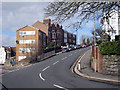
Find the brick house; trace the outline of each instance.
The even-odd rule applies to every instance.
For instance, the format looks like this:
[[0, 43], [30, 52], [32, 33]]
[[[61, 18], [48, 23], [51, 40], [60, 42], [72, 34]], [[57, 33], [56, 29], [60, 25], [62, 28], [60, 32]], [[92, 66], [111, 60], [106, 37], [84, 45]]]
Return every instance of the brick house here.
[[[54, 22], [52, 25], [51, 23], [51, 19], [47, 18], [43, 19], [43, 22], [38, 21], [33, 24], [32, 26], [28, 25], [16, 31], [17, 35], [16, 42], [17, 42], [16, 49], [16, 60], [20, 61], [22, 59], [26, 58], [30, 56], [30, 58], [33, 54], [35, 56], [42, 54], [43, 51], [47, 44], [51, 43], [49, 42], [54, 42], [55, 46], [62, 46], [67, 45], [64, 43], [67, 43], [69, 45], [76, 45], [76, 35], [75, 35], [71, 33], [67, 32], [67, 42], [64, 42], [64, 31], [60, 25], [58, 24], [55, 25]], [[32, 55], [31, 54], [32, 52]]]
[[76, 45], [76, 35], [68, 32], [64, 30], [64, 45], [68, 46], [75, 45]]
[[19, 61], [25, 58], [30, 57], [36, 56], [41, 54], [42, 53], [44, 48], [45, 48], [46, 44], [46, 34], [41, 30], [29, 25], [26, 25], [26, 26], [16, 31], [16, 44], [17, 42], [16, 47], [16, 60]]

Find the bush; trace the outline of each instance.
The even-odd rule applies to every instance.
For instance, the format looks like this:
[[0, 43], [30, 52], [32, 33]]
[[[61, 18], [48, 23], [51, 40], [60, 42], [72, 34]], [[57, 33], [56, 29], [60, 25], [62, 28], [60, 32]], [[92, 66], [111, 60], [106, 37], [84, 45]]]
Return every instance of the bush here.
[[102, 40], [98, 40], [100, 41], [96, 41], [96, 42], [98, 45], [102, 43]]
[[116, 41], [114, 42], [104, 42], [99, 45], [100, 53], [104, 55], [120, 55], [120, 41]]

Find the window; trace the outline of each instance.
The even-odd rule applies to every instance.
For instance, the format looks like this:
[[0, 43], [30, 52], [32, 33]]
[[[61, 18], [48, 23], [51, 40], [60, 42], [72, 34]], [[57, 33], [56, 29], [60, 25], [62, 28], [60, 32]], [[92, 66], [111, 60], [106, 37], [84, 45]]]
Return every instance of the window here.
[[21, 60], [26, 58], [26, 56], [19, 56], [19, 57], [18, 61], [22, 61]]
[[64, 33], [64, 37], [68, 38], [67, 37], [67, 33]]
[[115, 24], [116, 20], [116, 18], [112, 18], [112, 21], [111, 19], [112, 24]]
[[118, 23], [120, 26], [120, 16], [118, 19]]
[[54, 38], [54, 33], [52, 33], [52, 38]]
[[116, 34], [116, 30], [114, 30], [113, 33]]
[[19, 40], [19, 44], [34, 44], [35, 42], [35, 40]]
[[22, 53], [23, 49], [25, 52], [35, 52], [35, 48], [26, 48], [22, 49], [24, 48], [19, 48], [19, 52]]
[[67, 39], [64, 39], [65, 44], [67, 41]]
[[35, 31], [21, 31], [20, 30], [19, 35], [35, 35]]

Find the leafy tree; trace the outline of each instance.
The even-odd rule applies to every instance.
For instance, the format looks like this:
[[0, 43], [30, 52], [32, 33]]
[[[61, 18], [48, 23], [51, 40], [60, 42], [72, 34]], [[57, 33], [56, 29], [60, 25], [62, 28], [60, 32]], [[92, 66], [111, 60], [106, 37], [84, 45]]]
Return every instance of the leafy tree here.
[[[80, 28], [81, 24], [85, 21], [88, 22], [89, 19], [93, 18], [93, 16], [94, 14], [90, 12], [94, 12], [96, 16], [97, 19], [99, 19], [102, 15], [104, 11], [108, 17], [109, 16], [109, 12], [113, 9], [116, 8], [114, 9], [118, 9], [119, 6], [120, 8], [120, 1], [113, 2], [111, 1], [107, 2], [109, 1], [104, 2], [106, 1], [102, 2], [69, 2], [66, 1], [62, 2], [53, 2], [48, 5], [45, 9], [46, 13], [44, 14], [47, 16], [53, 16], [55, 17], [54, 22], [59, 22], [59, 23], [69, 19], [75, 16], [76, 15], [78, 20], [80, 21], [77, 21], [70, 26], [74, 26], [78, 24]], [[85, 11], [90, 11], [88, 12], [83, 12]]]

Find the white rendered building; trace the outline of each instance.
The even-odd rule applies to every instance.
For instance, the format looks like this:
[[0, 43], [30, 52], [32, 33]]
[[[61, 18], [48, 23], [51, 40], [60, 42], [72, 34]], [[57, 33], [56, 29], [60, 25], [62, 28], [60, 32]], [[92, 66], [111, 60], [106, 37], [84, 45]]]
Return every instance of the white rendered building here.
[[102, 30], [105, 30], [105, 34], [106, 32], [109, 36], [110, 34], [111, 40], [112, 41], [113, 41], [115, 40], [115, 36], [118, 35], [120, 35], [120, 9], [119, 11], [114, 9], [111, 11], [110, 10], [110, 14], [109, 12], [110, 16], [107, 20], [106, 17], [106, 16], [104, 13], [103, 19], [103, 23]]
[[6, 55], [5, 48], [4, 47], [0, 47], [0, 64], [4, 64], [6, 59]]

